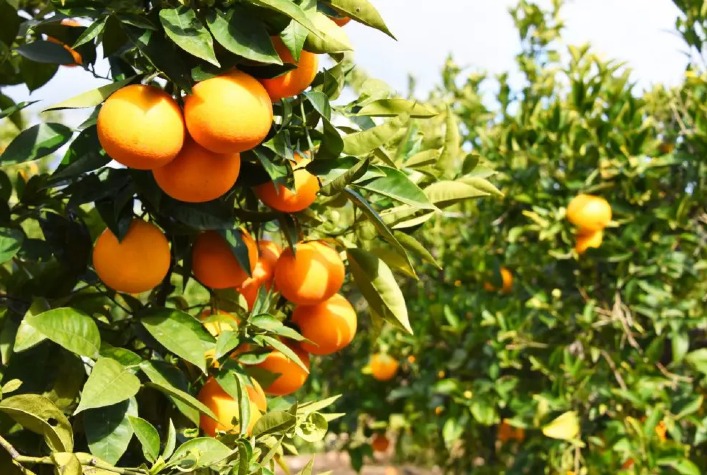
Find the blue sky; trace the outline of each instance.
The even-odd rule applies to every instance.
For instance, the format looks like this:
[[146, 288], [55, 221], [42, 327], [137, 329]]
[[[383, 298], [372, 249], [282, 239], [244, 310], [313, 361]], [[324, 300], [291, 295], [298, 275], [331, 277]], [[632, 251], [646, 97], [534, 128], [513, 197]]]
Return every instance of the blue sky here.
[[[471, 71], [488, 71], [492, 73], [514, 70], [514, 57], [520, 46], [507, 8], [516, 0], [445, 0], [434, 2], [427, 0], [372, 0], [397, 38], [397, 42], [374, 30], [351, 23], [345, 27], [356, 50], [356, 61], [372, 76], [384, 80], [400, 91], [406, 92], [408, 72], [417, 78], [419, 94], [426, 92], [438, 82], [440, 69], [447, 55], [451, 52], [457, 63]], [[563, 16], [566, 21], [565, 39], [570, 44], [592, 43], [596, 51], [606, 57], [625, 61], [634, 71], [634, 78], [642, 87], [657, 83], [678, 84], [687, 62], [683, 43], [673, 30], [678, 10], [670, 0], [571, 0], [566, 3]], [[50, 83], [34, 93], [31, 98], [43, 100], [33, 109], [40, 110], [54, 103], [103, 84], [79, 68], [60, 68], [60, 72]], [[27, 98], [27, 91], [22, 86], [4, 90], [19, 101]]]

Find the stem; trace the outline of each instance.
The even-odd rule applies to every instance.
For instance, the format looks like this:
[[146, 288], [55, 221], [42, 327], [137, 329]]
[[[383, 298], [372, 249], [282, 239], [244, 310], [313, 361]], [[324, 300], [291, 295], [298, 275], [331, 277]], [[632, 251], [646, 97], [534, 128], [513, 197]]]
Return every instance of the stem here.
[[8, 452], [10, 456], [13, 460], [17, 460], [17, 459], [22, 456], [17, 451], [6, 439], [1, 436], [0, 437], [0, 446]]

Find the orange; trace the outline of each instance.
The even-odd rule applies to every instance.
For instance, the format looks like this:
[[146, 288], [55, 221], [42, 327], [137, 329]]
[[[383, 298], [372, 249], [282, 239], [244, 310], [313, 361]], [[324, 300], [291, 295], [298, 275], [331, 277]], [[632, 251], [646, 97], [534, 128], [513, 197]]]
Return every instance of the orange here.
[[290, 190], [282, 184], [277, 185], [273, 182], [268, 182], [255, 187], [254, 190], [257, 197], [268, 206], [278, 211], [292, 213], [304, 210], [312, 204], [316, 199], [320, 186], [317, 177], [309, 172], [303, 167], [310, 161], [295, 153], [295, 161], [298, 166], [293, 172], [294, 178], [294, 191]]
[[604, 198], [592, 195], [584, 194], [580, 194], [571, 200], [567, 208], [567, 219], [581, 230], [585, 232], [596, 231], [601, 230], [606, 227], [612, 218], [612, 211], [610, 205]]
[[171, 258], [169, 244], [165, 236], [159, 228], [153, 224], [137, 219], [133, 219], [123, 240], [119, 242], [116, 236], [107, 228], [96, 240], [93, 251], [93, 265], [98, 276], [106, 286], [117, 291], [127, 293], [138, 293], [150, 290], [154, 288], [163, 281], [169, 270]]
[[158, 88], [139, 84], [124, 87], [112, 94], [101, 107], [97, 119], [97, 130], [100, 143], [110, 157], [127, 167], [144, 170], [151, 170], [165, 165], [174, 159], [182, 148], [185, 137], [184, 122], [180, 108], [171, 96]]
[[269, 79], [261, 79], [262, 83], [273, 102], [298, 95], [308, 88], [313, 81], [317, 73], [318, 63], [318, 55], [307, 51], [301, 51], [299, 61], [295, 61], [291, 53], [279, 37], [272, 37], [272, 41], [275, 48], [283, 63], [296, 65], [296, 68], [288, 71], [282, 75]]
[[299, 242], [296, 247], [296, 254], [291, 247], [283, 251], [275, 267], [275, 286], [284, 297], [291, 302], [302, 305], [314, 305], [331, 297], [341, 289], [345, 275], [345, 267], [336, 250], [319, 241]]
[[351, 18], [347, 16], [342, 16], [340, 17], [330, 17], [333, 22], [336, 23], [339, 27], [343, 27], [351, 21]]
[[[245, 269], [243, 269], [232, 251], [227, 241], [216, 231], [207, 231], [197, 236], [192, 249], [192, 269], [196, 278], [205, 286], [215, 289], [221, 289], [240, 286], [249, 276]], [[239, 231], [247, 247], [251, 274], [255, 268], [258, 258], [258, 251], [255, 242], [247, 232]]]
[[[264, 388], [266, 393], [279, 396], [283, 396], [291, 394], [298, 390], [306, 382], [309, 373], [278, 350], [273, 350], [265, 359], [264, 361], [255, 366], [271, 373], [279, 375], [270, 385]], [[310, 361], [309, 354], [298, 347], [293, 345], [289, 347], [297, 354], [308, 370], [310, 366]]]
[[[513, 275], [511, 271], [507, 268], [502, 266], [499, 270], [502, 279], [502, 283], [501, 292], [505, 294], [509, 293], [512, 289], [513, 283]], [[487, 291], [492, 292], [498, 290], [493, 284], [489, 282], [485, 282], [482, 287]]]
[[181, 150], [175, 159], [163, 166], [152, 171], [154, 177], [158, 185], [165, 193], [173, 198], [184, 202], [195, 203], [207, 202], [218, 198], [227, 193], [234, 185], [239, 175], [241, 159], [239, 153], [217, 154], [206, 149], [187, 137]]
[[292, 321], [299, 326], [301, 334], [312, 343], [302, 341], [301, 346], [305, 351], [317, 355], [327, 355], [340, 350], [348, 345], [354, 338], [357, 328], [357, 318], [355, 310], [346, 298], [339, 294], [336, 294], [329, 299], [315, 305], [299, 305], [295, 307], [292, 316]]
[[654, 430], [656, 434], [661, 442], [665, 442], [667, 439], [667, 426], [665, 422], [664, 421], [660, 421], [656, 426]]
[[590, 248], [598, 248], [601, 246], [603, 238], [603, 231], [601, 230], [585, 233], [579, 232], [576, 236], [576, 242], [575, 249], [578, 254], [582, 254]]
[[393, 378], [397, 373], [399, 365], [398, 361], [386, 354], [377, 353], [371, 356], [370, 365], [372, 375], [376, 380], [383, 381], [387, 381]]
[[[209, 377], [196, 397], [216, 415], [217, 421], [207, 415], [202, 413], [200, 416], [200, 426], [204, 433], [212, 437], [216, 435], [217, 431], [232, 432], [240, 431], [239, 412], [239, 402], [223, 390], [215, 378]], [[248, 387], [250, 410], [250, 420], [248, 425], [247, 432], [249, 435], [257, 420], [261, 418], [261, 413], [257, 404], [250, 398], [251, 392], [250, 387]]]
[[[83, 60], [81, 54], [69, 46], [55, 38], [50, 36], [47, 36], [46, 40], [53, 43], [61, 45], [65, 49], [70, 53], [74, 61], [70, 63], [64, 63], [63, 66], [74, 67], [82, 64]], [[60, 24], [66, 26], [73, 27], [77, 27], [81, 26], [79, 22], [73, 19], [67, 19], [69, 18], [61, 20]]]
[[282, 251], [279, 245], [271, 241], [262, 240], [258, 242], [259, 258], [254, 269], [251, 277], [247, 278], [237, 290], [243, 295], [248, 305], [248, 309], [252, 310], [254, 304], [259, 290], [264, 285], [268, 291], [271, 287], [275, 266]]
[[191, 94], [186, 96], [184, 106], [184, 115], [187, 128], [192, 138], [202, 146], [216, 153], [235, 153], [250, 150], [262, 142], [270, 130], [273, 119], [272, 103], [265, 89], [260, 82], [246, 73], [236, 70], [203, 81], [193, 86]]
[[374, 452], [385, 452], [389, 447], [390, 443], [387, 437], [383, 434], [376, 434], [373, 438], [371, 444], [372, 448]]
[[267, 410], [267, 398], [264, 391], [262, 387], [257, 380], [251, 379], [252, 386], [247, 386], [246, 388], [249, 398], [261, 412], [265, 413]]

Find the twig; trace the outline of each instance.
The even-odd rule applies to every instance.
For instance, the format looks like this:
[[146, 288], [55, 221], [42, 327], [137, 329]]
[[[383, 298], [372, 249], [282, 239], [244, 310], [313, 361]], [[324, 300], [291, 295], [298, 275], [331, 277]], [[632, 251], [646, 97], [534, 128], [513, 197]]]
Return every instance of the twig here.
[[626, 391], [627, 387], [615, 364], [606, 350], [601, 350], [601, 354], [604, 358], [611, 369], [614, 375], [614, 376], [622, 390]]

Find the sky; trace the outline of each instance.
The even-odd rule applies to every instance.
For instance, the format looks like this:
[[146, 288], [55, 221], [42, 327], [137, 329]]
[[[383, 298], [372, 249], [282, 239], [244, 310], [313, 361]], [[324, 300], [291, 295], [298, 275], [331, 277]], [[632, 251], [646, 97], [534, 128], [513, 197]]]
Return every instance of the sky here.
[[[520, 46], [508, 9], [516, 0], [371, 0], [380, 12], [398, 41], [393, 40], [379, 32], [352, 22], [345, 27], [355, 49], [356, 61], [370, 76], [384, 80], [400, 92], [407, 93], [407, 78], [410, 73], [417, 79], [417, 93], [423, 95], [439, 82], [441, 68], [448, 54], [452, 54], [456, 62], [468, 71], [485, 71], [496, 73], [514, 70], [514, 57]], [[568, 0], [565, 5], [563, 17], [566, 23], [565, 40], [570, 44], [592, 43], [595, 51], [605, 57], [625, 61], [634, 71], [634, 79], [644, 88], [656, 83], [679, 84], [687, 61], [684, 46], [673, 27], [679, 12], [671, 0]], [[32, 94], [31, 98], [42, 102], [33, 106], [33, 110], [41, 110], [55, 103], [104, 84], [82, 69], [62, 67], [53, 80]], [[17, 100], [25, 100], [29, 97], [26, 88], [19, 86], [2, 90]]]

